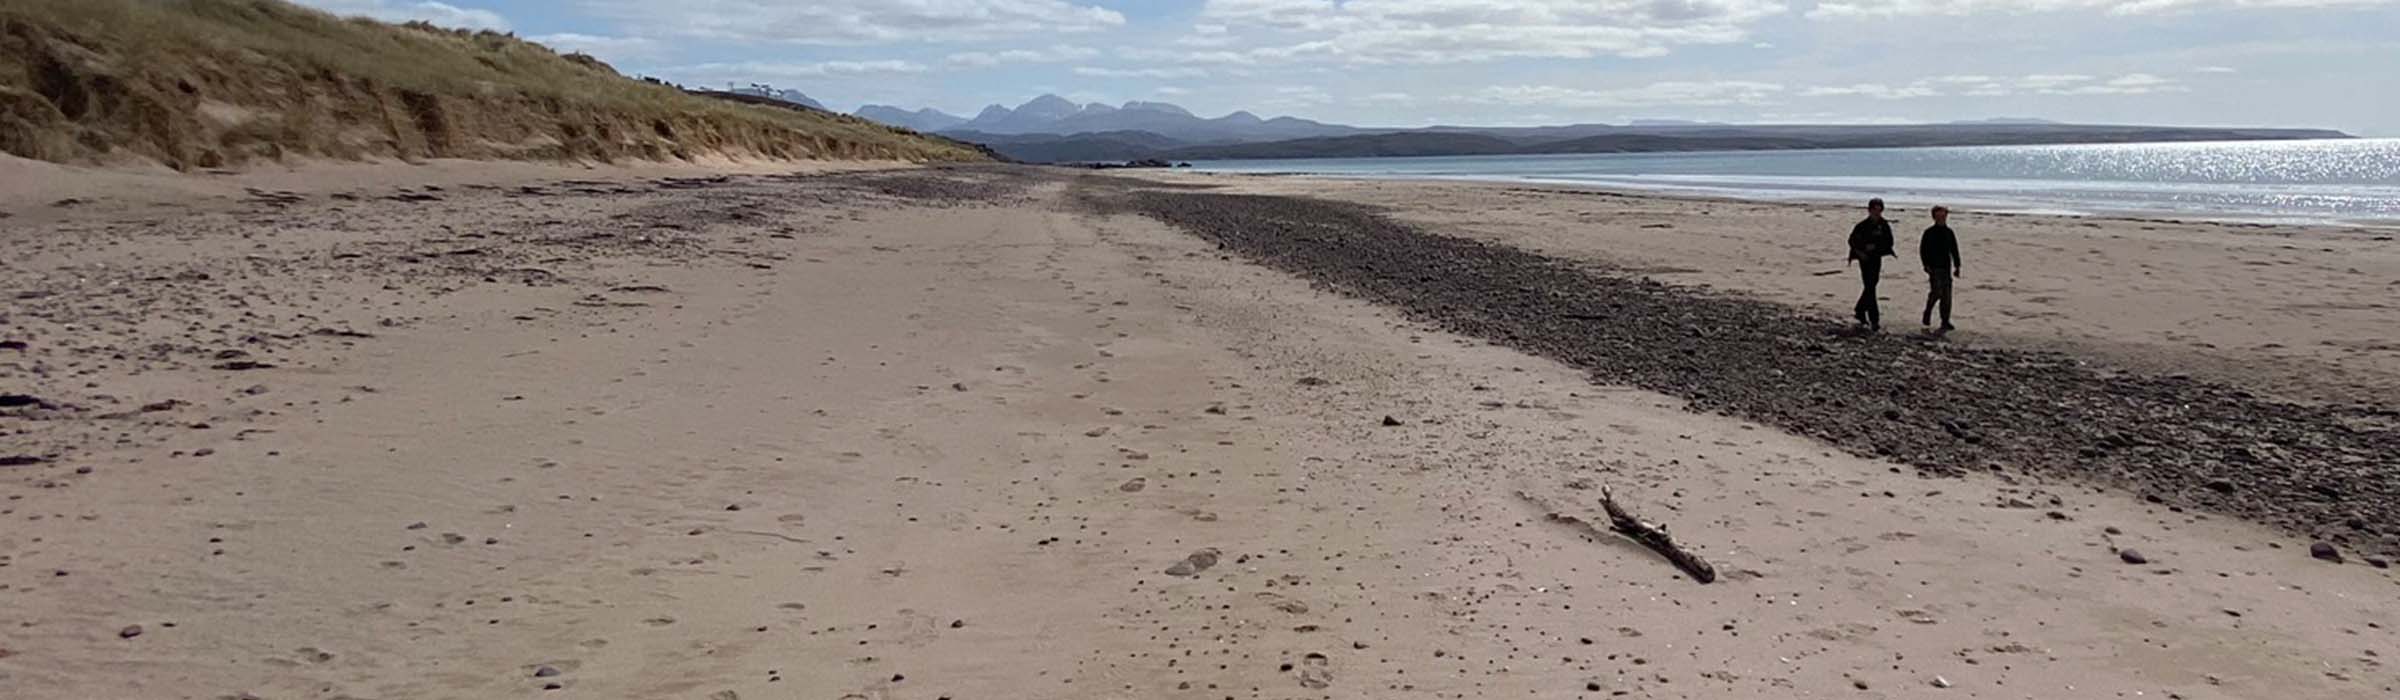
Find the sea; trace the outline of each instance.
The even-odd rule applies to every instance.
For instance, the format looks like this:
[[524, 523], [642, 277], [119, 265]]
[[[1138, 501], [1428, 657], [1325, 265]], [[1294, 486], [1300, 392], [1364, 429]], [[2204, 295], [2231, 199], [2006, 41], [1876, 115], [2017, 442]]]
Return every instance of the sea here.
[[1195, 161], [1196, 170], [1232, 173], [1280, 173], [1362, 178], [1441, 179], [1522, 182], [1685, 195], [1785, 201], [1859, 202], [1881, 196], [1895, 207], [1920, 208], [1938, 204], [1961, 210], [2400, 227], [2400, 139], [2321, 140], [1704, 152]]

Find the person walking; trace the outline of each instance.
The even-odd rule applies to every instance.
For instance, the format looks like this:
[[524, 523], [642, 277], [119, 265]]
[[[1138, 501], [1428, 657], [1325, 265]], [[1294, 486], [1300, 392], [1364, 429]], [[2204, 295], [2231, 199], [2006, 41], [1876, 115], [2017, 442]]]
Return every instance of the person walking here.
[[1933, 314], [1938, 303], [1941, 319], [1940, 331], [1947, 332], [1955, 329], [1951, 321], [1953, 280], [1964, 272], [1957, 240], [1953, 231], [1947, 224], [1949, 210], [1943, 206], [1936, 206], [1930, 211], [1934, 224], [1924, 231], [1920, 246], [1920, 259], [1929, 278], [1930, 289], [1922, 319], [1923, 326], [1933, 325]]
[[1858, 323], [1871, 329], [1880, 331], [1880, 313], [1877, 301], [1877, 288], [1880, 276], [1881, 258], [1894, 255], [1894, 238], [1889, 222], [1882, 217], [1885, 206], [1883, 199], [1875, 198], [1868, 203], [1868, 216], [1855, 225], [1849, 237], [1849, 260], [1859, 263], [1864, 288], [1854, 310]]

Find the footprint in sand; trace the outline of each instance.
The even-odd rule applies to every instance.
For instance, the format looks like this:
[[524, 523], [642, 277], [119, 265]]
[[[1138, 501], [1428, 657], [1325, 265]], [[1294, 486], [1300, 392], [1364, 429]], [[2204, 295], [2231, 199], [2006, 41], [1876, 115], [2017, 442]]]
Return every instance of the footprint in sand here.
[[577, 670], [581, 665], [579, 660], [567, 659], [560, 659], [541, 663], [527, 664], [519, 668], [534, 678], [551, 678]]
[[1164, 572], [1169, 575], [1186, 577], [1194, 576], [1216, 564], [1220, 556], [1220, 552], [1214, 548], [1206, 548], [1196, 551], [1172, 565]]
[[1306, 614], [1310, 608], [1306, 603], [1273, 592], [1262, 592], [1255, 595], [1258, 599], [1274, 609], [1291, 614]]
[[1329, 660], [1324, 654], [1311, 652], [1305, 656], [1298, 669], [1300, 686], [1314, 690], [1328, 688], [1333, 680]]

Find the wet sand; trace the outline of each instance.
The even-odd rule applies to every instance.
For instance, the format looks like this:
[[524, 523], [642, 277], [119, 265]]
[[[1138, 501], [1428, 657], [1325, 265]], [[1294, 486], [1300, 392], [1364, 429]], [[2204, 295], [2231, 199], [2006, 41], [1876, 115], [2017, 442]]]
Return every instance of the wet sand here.
[[[321, 194], [202, 199], [172, 218], [93, 201], [0, 221], [5, 271], [1, 391], [33, 398], [0, 414], [15, 465], [0, 474], [0, 688], [31, 697], [1251, 698], [1256, 697], [2365, 697], [2394, 691], [2394, 581], [2387, 570], [2315, 560], [2294, 534], [2044, 472], [1935, 477], [1652, 391], [1594, 383], [1585, 369], [1450, 331], [1322, 280], [1284, 272], [1156, 218], [1090, 204], [1125, 188], [1062, 173], [995, 170], [667, 179], [643, 174], [425, 188], [398, 168], [386, 184]], [[1558, 523], [1555, 514], [1599, 523], [1601, 486], [1717, 564], [1719, 582], [1697, 585], [1645, 548]]]

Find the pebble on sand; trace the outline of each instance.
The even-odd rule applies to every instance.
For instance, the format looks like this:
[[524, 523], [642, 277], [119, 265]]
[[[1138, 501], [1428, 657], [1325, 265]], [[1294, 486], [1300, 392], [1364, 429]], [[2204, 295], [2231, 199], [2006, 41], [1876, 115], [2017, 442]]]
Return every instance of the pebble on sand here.
[[2317, 541], [2310, 544], [2310, 555], [2314, 558], [2334, 563], [2342, 563], [2344, 559], [2341, 553], [2332, 544], [2322, 541]]
[[2118, 554], [2121, 560], [2126, 563], [2139, 565], [2149, 563], [2148, 559], [2138, 551], [2129, 548], [2120, 550]]
[[123, 627], [118, 633], [119, 638], [130, 639], [141, 635], [145, 631], [142, 626], [137, 624]]

